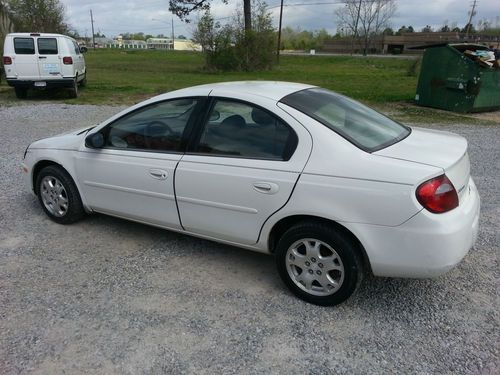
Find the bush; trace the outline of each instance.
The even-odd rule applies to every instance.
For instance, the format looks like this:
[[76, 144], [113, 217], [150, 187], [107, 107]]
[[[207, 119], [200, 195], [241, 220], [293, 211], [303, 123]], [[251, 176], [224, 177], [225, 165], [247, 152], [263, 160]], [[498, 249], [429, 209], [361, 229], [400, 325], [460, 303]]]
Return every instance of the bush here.
[[258, 2], [255, 11], [252, 15], [253, 21], [253, 30], [245, 30], [240, 14], [236, 16], [232, 23], [224, 26], [214, 20], [209, 11], [202, 16], [193, 35], [195, 41], [202, 45], [207, 69], [213, 71], [253, 71], [268, 70], [274, 65], [275, 55], [276, 37], [271, 18], [264, 3]]

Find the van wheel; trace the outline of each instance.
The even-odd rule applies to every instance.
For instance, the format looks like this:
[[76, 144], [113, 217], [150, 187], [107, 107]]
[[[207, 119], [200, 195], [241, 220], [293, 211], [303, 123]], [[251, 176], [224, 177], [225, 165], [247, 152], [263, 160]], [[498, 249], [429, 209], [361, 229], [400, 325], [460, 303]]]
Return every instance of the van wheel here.
[[70, 89], [69, 90], [69, 97], [72, 98], [77, 98], [78, 96], [78, 85], [77, 78], [79, 77], [75, 77], [75, 78]]
[[304, 222], [296, 225], [287, 230], [279, 240], [276, 250], [276, 259], [279, 275], [287, 286], [295, 295], [304, 300], [311, 303], [324, 306], [331, 306], [341, 303], [351, 296], [360, 284], [363, 274], [361, 258], [357, 246], [352, 240], [328, 225], [312, 222]]
[[87, 73], [85, 73], [84, 78], [80, 81], [79, 85], [80, 83], [80, 87], [85, 87], [87, 84]]
[[20, 99], [26, 99], [27, 97], [27, 88], [17, 87], [15, 87], [15, 93], [17, 98]]

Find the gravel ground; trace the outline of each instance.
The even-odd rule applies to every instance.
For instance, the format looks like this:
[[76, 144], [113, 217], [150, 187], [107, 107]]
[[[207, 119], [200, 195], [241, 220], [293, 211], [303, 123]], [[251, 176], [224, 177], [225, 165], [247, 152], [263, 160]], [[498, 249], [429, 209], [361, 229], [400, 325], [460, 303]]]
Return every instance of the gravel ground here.
[[130, 374], [254, 374], [285, 373], [296, 374], [413, 373], [465, 373], [498, 374], [500, 370], [499, 353], [498, 259], [500, 216], [500, 126], [429, 126], [461, 133], [469, 139], [472, 172], [482, 197], [482, 214], [477, 245], [459, 266], [444, 276], [433, 280], [392, 279], [368, 277], [354, 297], [336, 308], [324, 308], [304, 303], [287, 291], [278, 277], [271, 257], [101, 215], [94, 215], [79, 223], [69, 226], [58, 225], [47, 219], [36, 201], [22, 186], [19, 164], [25, 147], [34, 140], [98, 122], [117, 112], [119, 107], [33, 104], [0, 109], [1, 148], [0, 211], [0, 374], [36, 373], [47, 374], [111, 373]]

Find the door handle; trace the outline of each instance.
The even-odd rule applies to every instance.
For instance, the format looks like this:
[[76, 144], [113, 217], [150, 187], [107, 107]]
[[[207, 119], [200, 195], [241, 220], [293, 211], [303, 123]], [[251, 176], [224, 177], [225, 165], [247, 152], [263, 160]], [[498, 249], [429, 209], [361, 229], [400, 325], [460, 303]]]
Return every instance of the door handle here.
[[44, 56], [40, 56], [37, 58], [41, 59], [45, 59], [48, 57]]
[[167, 179], [168, 175], [169, 174], [165, 171], [160, 169], [150, 169], [149, 172], [150, 176], [154, 178], [159, 180], [163, 180]]
[[254, 190], [261, 193], [268, 194], [274, 194], [278, 192], [279, 191], [279, 187], [277, 184], [269, 182], [254, 182], [253, 185]]

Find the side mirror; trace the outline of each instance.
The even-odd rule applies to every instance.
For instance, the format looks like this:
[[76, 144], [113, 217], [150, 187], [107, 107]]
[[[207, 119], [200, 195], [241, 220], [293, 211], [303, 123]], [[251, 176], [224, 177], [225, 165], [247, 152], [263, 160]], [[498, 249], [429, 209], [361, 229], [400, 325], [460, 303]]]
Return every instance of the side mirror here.
[[85, 146], [89, 148], [100, 149], [98, 148], [103, 148], [104, 144], [104, 137], [102, 133], [99, 132], [88, 135], [85, 139]]
[[88, 50], [86, 46], [80, 46], [79, 48], [81, 53], [86, 53]]

